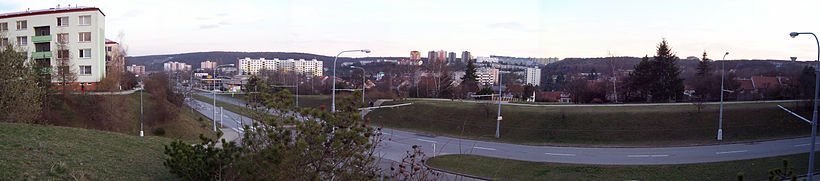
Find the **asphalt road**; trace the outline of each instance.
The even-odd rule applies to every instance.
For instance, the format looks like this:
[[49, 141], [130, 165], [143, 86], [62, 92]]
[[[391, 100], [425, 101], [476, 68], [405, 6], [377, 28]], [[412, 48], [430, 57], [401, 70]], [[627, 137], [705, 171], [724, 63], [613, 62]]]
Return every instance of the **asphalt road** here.
[[[747, 143], [700, 146], [643, 148], [597, 148], [575, 147], [534, 146], [463, 139], [441, 136], [434, 136], [386, 128], [382, 128], [384, 135], [384, 141], [380, 144], [378, 154], [383, 158], [395, 161], [401, 160], [412, 145], [420, 145], [428, 156], [460, 153], [528, 161], [585, 164], [626, 165], [686, 164], [750, 159], [770, 157], [809, 152], [810, 138], [799, 138]], [[250, 119], [225, 110], [225, 126], [234, 128], [243, 122], [247, 124]], [[240, 100], [217, 96], [217, 100], [242, 105]], [[201, 106], [196, 109], [211, 117], [210, 106]], [[211, 105], [196, 100], [199, 105]], [[234, 129], [241, 133], [242, 129]]]

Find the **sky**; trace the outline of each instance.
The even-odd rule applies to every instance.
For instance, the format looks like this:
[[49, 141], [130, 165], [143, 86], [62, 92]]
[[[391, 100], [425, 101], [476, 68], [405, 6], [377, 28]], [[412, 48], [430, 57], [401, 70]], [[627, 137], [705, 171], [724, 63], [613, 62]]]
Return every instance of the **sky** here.
[[501, 55], [523, 57], [560, 57], [652, 56], [658, 43], [665, 38], [679, 57], [700, 56], [705, 51], [714, 59], [720, 59], [724, 52], [730, 52], [726, 59], [788, 59], [793, 56], [801, 60], [814, 60], [817, 56], [817, 46], [810, 35], [792, 38], [787, 35], [793, 31], [820, 33], [820, 1], [800, 0], [745, 0], [741, 1], [697, 0], [662, 1], [654, 0], [626, 0], [618, 1], [596, 0], [559, 1], [541, 0], [518, 0], [496, 1], [470, 0], [365, 0], [361, 1], [343, 0], [263, 0], [255, 1], [233, 0], [129, 0], [2, 0], [0, 4], [0, 13], [23, 11], [28, 8], [43, 9], [71, 5], [99, 7], [106, 15], [106, 37], [124, 44], [132, 56], [211, 51], [254, 51], [304, 52], [332, 56], [343, 50], [358, 49], [372, 49], [372, 54], [347, 53], [343, 56], [409, 56], [409, 51], [418, 50], [426, 57], [426, 51], [441, 50], [458, 52], [469, 51], [475, 56]]

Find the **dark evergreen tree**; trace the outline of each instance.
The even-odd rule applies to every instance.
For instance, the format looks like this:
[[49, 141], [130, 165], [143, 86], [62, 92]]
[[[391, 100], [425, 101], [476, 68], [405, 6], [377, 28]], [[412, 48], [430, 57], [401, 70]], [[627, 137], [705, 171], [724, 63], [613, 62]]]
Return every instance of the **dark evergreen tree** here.
[[657, 47], [656, 56], [650, 61], [647, 56], [636, 66], [634, 71], [630, 75], [630, 90], [635, 92], [634, 96], [645, 99], [650, 102], [663, 102], [679, 100], [682, 98], [684, 89], [683, 80], [679, 77], [680, 71], [676, 64], [678, 59], [669, 47], [665, 38]]
[[710, 73], [710, 63], [713, 61], [707, 58], [707, 54], [704, 50], [703, 57], [699, 62], [696, 75], [700, 77], [708, 77], [708, 76]]

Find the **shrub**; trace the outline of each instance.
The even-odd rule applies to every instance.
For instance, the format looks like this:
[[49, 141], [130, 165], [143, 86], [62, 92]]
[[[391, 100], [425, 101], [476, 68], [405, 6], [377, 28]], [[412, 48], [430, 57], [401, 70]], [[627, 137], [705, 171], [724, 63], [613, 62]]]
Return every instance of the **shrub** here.
[[166, 133], [164, 128], [160, 127], [158, 128], [156, 128], [153, 130], [153, 134], [158, 136], [162, 136], [166, 134], [164, 133]]

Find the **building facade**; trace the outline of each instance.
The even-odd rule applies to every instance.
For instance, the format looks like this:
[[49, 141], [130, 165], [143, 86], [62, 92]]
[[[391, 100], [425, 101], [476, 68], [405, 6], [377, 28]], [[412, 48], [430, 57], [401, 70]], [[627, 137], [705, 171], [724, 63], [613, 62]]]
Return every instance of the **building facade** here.
[[482, 67], [477, 69], [476, 74], [478, 82], [483, 86], [489, 86], [497, 83], [498, 72], [499, 73], [498, 69]]
[[247, 58], [237, 60], [237, 68], [240, 75], [257, 74], [262, 70], [268, 70], [284, 72], [293, 72], [306, 75], [321, 76], [323, 75], [323, 62], [315, 59], [310, 60], [298, 59], [300, 60], [289, 59], [285, 60], [275, 59], [264, 59], [266, 58], [254, 59], [249, 58], [245, 57]]
[[164, 69], [163, 70], [167, 72], [186, 71], [192, 70], [191, 69], [191, 65], [186, 64], [181, 62], [175, 62], [171, 61], [173, 62], [167, 62], [163, 64]]
[[428, 62], [432, 62], [437, 60], [437, 56], [438, 54], [434, 51], [429, 51], [428, 54]]
[[456, 62], [457, 57], [456, 59], [457, 54], [454, 52], [449, 52], [447, 59], [447, 62]]
[[206, 62], [201, 62], [201, 64], [200, 68], [203, 69], [213, 69], [217, 67], [217, 63], [216, 62], [208, 61], [204, 61]]
[[525, 84], [530, 84], [536, 86], [540, 85], [541, 75], [541, 69], [537, 68], [526, 68], [524, 76], [525, 80]]
[[463, 51], [461, 55], [461, 61], [465, 62], [466, 63], [467, 61], [472, 60], [472, 57], [470, 52], [468, 51]]
[[141, 66], [135, 65], [132, 64], [132, 65], [126, 67], [126, 71], [133, 73], [137, 75], [144, 75], [146, 73], [145, 70], [145, 66]]
[[421, 56], [419, 51], [411, 51], [410, 54], [410, 60], [413, 61], [419, 61], [421, 60]]
[[[8, 45], [12, 44], [25, 51], [28, 57], [27, 61], [35, 61], [39, 66], [52, 68], [44, 70], [44, 76], [48, 76], [57, 64], [57, 60], [67, 60], [71, 66], [69, 70], [77, 74], [76, 89], [94, 90], [99, 82], [106, 75], [105, 46], [105, 15], [99, 8], [89, 7], [76, 7], [58, 8], [60, 7], [40, 10], [28, 10], [19, 12], [0, 14], [0, 33], [2, 37], [0, 45]], [[52, 83], [58, 83], [57, 79], [52, 79]]]
[[120, 44], [111, 40], [105, 39], [105, 51], [106, 73], [108, 74], [113, 72], [118, 73], [125, 71], [125, 58], [120, 49]]

